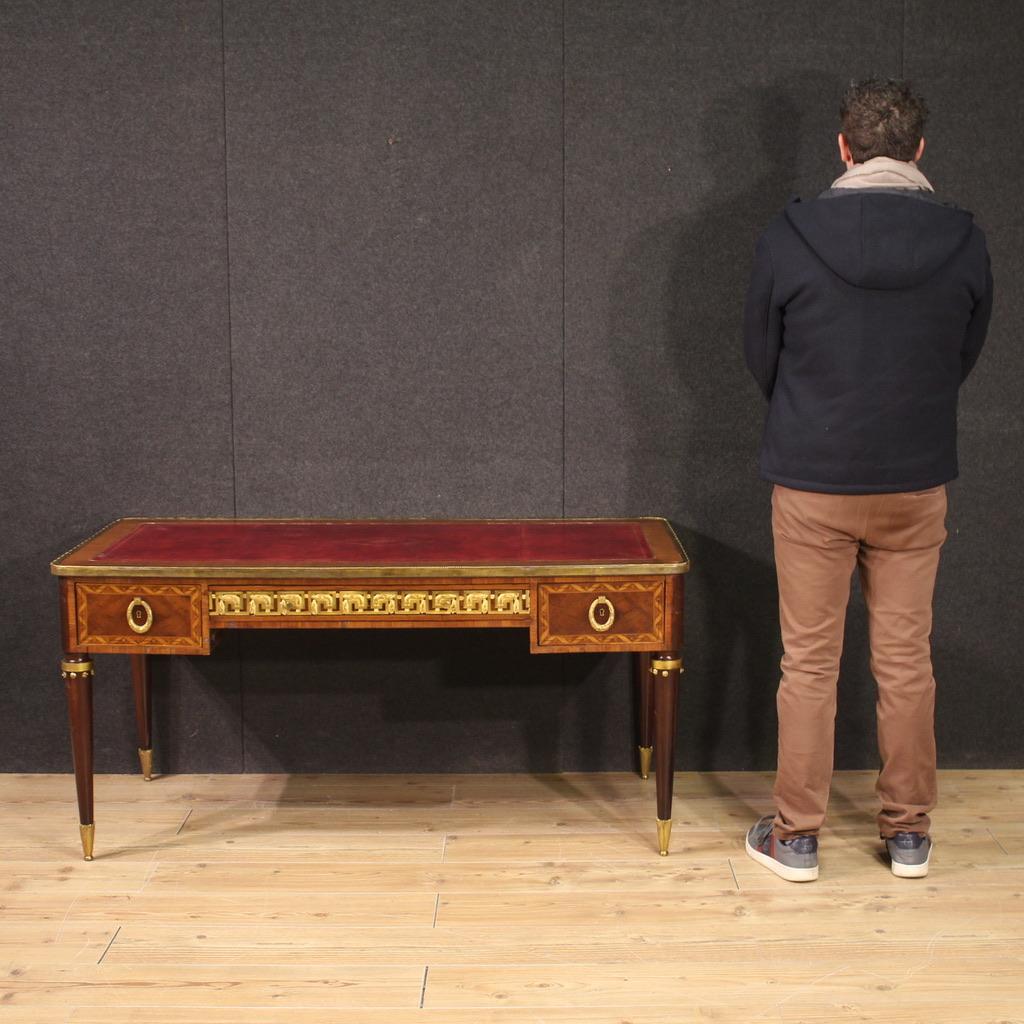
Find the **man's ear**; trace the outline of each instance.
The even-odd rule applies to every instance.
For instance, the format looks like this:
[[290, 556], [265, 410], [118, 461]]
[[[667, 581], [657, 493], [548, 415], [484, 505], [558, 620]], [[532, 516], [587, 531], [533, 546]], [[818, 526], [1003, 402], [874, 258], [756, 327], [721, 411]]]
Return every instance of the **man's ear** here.
[[925, 148], [925, 140], [923, 136], [919, 142], [915, 157], [912, 159], [915, 163], [920, 160], [924, 152]]
[[854, 162], [850, 149], [843, 133], [839, 132], [837, 138], [840, 158], [843, 163], [849, 168], [853, 166]]

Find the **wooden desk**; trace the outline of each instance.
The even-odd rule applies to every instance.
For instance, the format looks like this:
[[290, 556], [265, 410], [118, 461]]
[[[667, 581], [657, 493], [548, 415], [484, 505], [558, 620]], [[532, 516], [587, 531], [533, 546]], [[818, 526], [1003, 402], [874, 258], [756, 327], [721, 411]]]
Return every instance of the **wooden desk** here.
[[640, 771], [645, 779], [655, 754], [659, 853], [668, 852], [683, 611], [683, 576], [690, 564], [669, 524], [661, 518], [610, 520], [418, 520], [120, 519], [52, 563], [51, 570], [58, 578], [64, 655], [61, 666], [68, 703], [84, 858], [91, 861], [94, 842], [92, 716], [93, 653], [117, 653], [131, 656], [140, 762], [144, 779], [152, 776], [151, 707], [148, 655], [208, 655], [219, 630], [250, 629], [487, 627], [528, 629], [531, 653], [633, 652], [640, 705]]

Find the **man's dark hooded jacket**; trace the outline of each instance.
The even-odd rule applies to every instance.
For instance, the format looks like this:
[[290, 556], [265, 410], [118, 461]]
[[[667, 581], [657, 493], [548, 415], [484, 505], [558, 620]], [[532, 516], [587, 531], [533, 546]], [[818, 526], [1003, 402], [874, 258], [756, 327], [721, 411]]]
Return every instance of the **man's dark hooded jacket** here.
[[984, 235], [969, 213], [917, 189], [831, 189], [814, 200], [792, 200], [759, 238], [745, 312], [746, 362], [769, 402], [760, 462], [763, 477], [793, 488], [832, 493], [870, 493], [921, 490], [957, 477], [956, 431], [958, 390], [981, 351], [992, 306], [992, 280]]

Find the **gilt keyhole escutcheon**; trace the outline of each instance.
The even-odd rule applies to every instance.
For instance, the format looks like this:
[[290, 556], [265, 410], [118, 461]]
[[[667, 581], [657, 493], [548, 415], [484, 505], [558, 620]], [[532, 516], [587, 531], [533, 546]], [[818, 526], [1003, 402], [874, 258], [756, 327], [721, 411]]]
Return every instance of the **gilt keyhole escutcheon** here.
[[590, 624], [595, 631], [604, 632], [610, 629], [615, 619], [615, 609], [610, 600], [605, 595], [600, 595], [591, 603], [588, 614]]
[[135, 632], [141, 634], [148, 632], [153, 623], [153, 612], [151, 606], [144, 600], [137, 597], [132, 600], [128, 606], [126, 616], [129, 627]]

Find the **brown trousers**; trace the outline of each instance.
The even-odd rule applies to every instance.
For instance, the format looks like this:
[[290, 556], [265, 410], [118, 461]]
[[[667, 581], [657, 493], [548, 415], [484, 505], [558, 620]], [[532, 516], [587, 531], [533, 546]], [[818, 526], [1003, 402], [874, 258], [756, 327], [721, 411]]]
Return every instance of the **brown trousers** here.
[[935, 684], [931, 662], [932, 599], [941, 545], [945, 539], [946, 487], [942, 485], [922, 491], [885, 494], [851, 495], [801, 491], [775, 485], [772, 497], [772, 518], [783, 646], [782, 675], [777, 698], [779, 729], [775, 827], [778, 838], [817, 833], [824, 820], [832, 775], [838, 674], [852, 573], [858, 567], [868, 615], [872, 672], [877, 684], [877, 728], [881, 768], [875, 789], [882, 805], [877, 820], [883, 838], [901, 831], [929, 832], [929, 816], [937, 798], [934, 717]]

